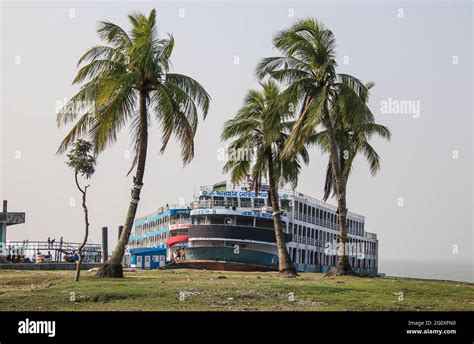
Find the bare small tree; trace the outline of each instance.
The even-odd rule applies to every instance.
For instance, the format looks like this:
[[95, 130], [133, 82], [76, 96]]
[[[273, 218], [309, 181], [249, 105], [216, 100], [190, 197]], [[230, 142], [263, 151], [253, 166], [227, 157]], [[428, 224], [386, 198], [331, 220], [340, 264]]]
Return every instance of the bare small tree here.
[[78, 250], [79, 259], [78, 259], [76, 268], [75, 281], [79, 281], [80, 275], [80, 268], [84, 257], [83, 250], [88, 240], [89, 226], [88, 209], [86, 203], [87, 190], [90, 185], [81, 186], [79, 182], [79, 175], [87, 180], [91, 178], [95, 171], [96, 161], [96, 157], [90, 154], [93, 149], [93, 145], [89, 142], [85, 140], [79, 139], [75, 143], [67, 156], [67, 165], [74, 170], [75, 183], [82, 195], [82, 205], [84, 213], [85, 231], [84, 239]]

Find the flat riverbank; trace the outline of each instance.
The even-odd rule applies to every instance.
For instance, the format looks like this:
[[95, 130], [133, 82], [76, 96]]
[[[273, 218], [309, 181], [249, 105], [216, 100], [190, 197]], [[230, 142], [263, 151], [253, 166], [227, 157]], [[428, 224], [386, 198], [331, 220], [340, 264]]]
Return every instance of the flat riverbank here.
[[126, 279], [98, 279], [93, 272], [83, 271], [81, 281], [77, 283], [73, 282], [74, 271], [34, 271], [0, 270], [0, 311], [53, 311], [60, 310], [71, 311], [100, 310], [193, 311], [332, 311], [347, 310], [352, 311], [451, 310], [474, 311], [474, 285], [468, 283], [385, 277], [370, 278], [350, 277], [325, 278], [322, 274], [302, 273], [298, 279], [283, 279], [273, 272], [222, 272], [182, 269], [182, 270], [126, 272]]

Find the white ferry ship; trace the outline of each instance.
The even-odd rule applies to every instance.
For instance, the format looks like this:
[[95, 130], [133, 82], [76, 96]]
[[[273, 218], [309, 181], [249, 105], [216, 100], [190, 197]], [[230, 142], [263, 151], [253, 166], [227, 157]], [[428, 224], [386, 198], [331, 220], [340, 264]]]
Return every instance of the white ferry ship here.
[[[278, 261], [273, 224], [271, 203], [269, 199], [268, 188], [265, 184], [258, 194], [249, 190], [248, 184], [232, 184], [223, 182], [214, 185], [201, 187], [195, 201], [188, 205], [166, 206], [154, 213], [136, 220], [129, 243], [130, 263], [142, 268], [156, 268], [172, 263], [183, 266], [228, 270], [278, 270]], [[311, 197], [297, 191], [280, 189], [279, 194], [280, 209], [284, 212], [281, 217], [288, 251], [298, 271], [311, 272], [327, 272], [337, 263], [337, 244], [338, 226], [337, 207]], [[376, 234], [365, 231], [365, 217], [348, 211], [347, 220], [349, 261], [354, 270], [360, 273], [377, 275], [378, 270], [378, 242]]]

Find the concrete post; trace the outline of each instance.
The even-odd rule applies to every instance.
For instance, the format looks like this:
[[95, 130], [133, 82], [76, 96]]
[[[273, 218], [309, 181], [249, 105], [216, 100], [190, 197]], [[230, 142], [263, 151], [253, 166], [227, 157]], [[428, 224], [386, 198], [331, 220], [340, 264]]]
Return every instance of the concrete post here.
[[[7, 223], [2, 223], [4, 224], [0, 224], [0, 245], [2, 245], [2, 251], [5, 252], [5, 245], [6, 241], [7, 231], [6, 226], [7, 228]], [[3, 200], [3, 212], [6, 213], [7, 213], [7, 200]]]
[[104, 263], [107, 261], [108, 257], [108, 227], [104, 226], [103, 228], [102, 226], [102, 262]]

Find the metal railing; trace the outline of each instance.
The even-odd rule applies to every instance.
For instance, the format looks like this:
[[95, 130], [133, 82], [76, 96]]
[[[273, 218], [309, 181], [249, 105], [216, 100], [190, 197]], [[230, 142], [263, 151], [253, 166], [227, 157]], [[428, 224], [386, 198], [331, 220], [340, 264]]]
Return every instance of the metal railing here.
[[[290, 189], [279, 189], [278, 192], [280, 196], [283, 194], [287, 194], [287, 195], [300, 198], [336, 212], [339, 209], [333, 205], [310, 196], [294, 190]], [[247, 190], [249, 187], [249, 185], [245, 183], [237, 183], [228, 185], [228, 191], [238, 191]], [[351, 217], [360, 221], [365, 221], [365, 216], [352, 212], [348, 211], [347, 216]], [[200, 191], [213, 191], [213, 185], [206, 185], [200, 187]], [[263, 185], [261, 191], [268, 191], [268, 186]]]
[[191, 223], [191, 219], [190, 218], [186, 218], [184, 219], [174, 219], [169, 222], [169, 225], [186, 224], [190, 224]]
[[141, 217], [135, 219], [135, 221], [146, 221], [150, 218], [154, 216], [159, 215], [168, 210], [177, 209], [185, 209], [189, 208], [190, 205], [188, 204], [173, 204], [169, 205], [163, 206], [159, 208], [154, 212]]
[[[45, 251], [50, 250], [75, 251], [77, 251], [81, 243], [67, 242], [59, 242], [49, 243], [46, 241], [7, 241], [5, 245], [6, 247], [10, 246], [16, 248], [23, 248], [27, 250], [41, 250]], [[101, 245], [97, 244], [87, 243], [84, 248], [84, 251], [101, 251]]]
[[[7, 241], [4, 246], [4, 251], [6, 255], [11, 254], [18, 254], [28, 256], [34, 255], [40, 252], [44, 254], [51, 250], [54, 254], [54, 257], [50, 257], [55, 261], [62, 261], [63, 255], [78, 251], [81, 243], [67, 242], [53, 242], [55, 243], [44, 241], [29, 241]], [[102, 253], [100, 244], [87, 243], [82, 250], [85, 261], [100, 261]]]
[[[273, 208], [264, 204], [252, 204], [252, 202], [239, 202], [241, 203], [235, 201], [217, 200], [198, 200], [200, 201], [195, 201], [191, 203], [191, 209], [199, 209], [222, 208], [241, 208], [250, 209], [256, 211], [271, 213]], [[280, 209], [288, 212], [288, 207], [280, 206]]]
[[323, 246], [323, 242], [322, 240], [318, 240], [314, 238], [311, 238], [309, 237], [296, 234], [293, 234], [293, 240], [291, 241], [298, 243], [305, 244], [313, 246]]

